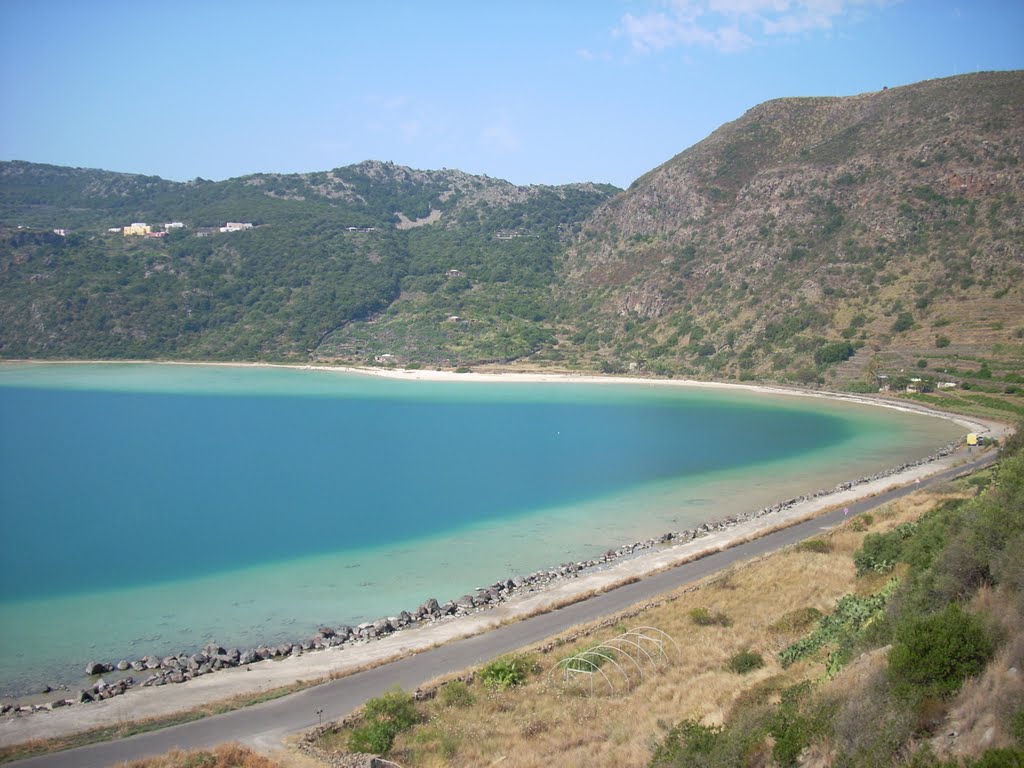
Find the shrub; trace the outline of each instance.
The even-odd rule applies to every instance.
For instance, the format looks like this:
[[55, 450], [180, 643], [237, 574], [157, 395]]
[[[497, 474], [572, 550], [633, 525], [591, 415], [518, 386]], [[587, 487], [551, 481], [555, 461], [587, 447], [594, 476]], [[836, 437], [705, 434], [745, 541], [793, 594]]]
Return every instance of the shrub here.
[[885, 573], [892, 570], [901, 557], [904, 547], [904, 541], [913, 534], [915, 527], [913, 523], [903, 523], [891, 532], [868, 534], [865, 538], [861, 548], [854, 555], [854, 563], [859, 577], [870, 572]]
[[349, 736], [348, 747], [350, 751], [371, 754], [385, 755], [393, 744], [394, 740], [398, 733], [390, 723], [374, 721], [362, 725], [354, 729]]
[[727, 627], [732, 626], [732, 620], [726, 615], [720, 612], [713, 613], [706, 608], [702, 607], [698, 607], [691, 610], [689, 615], [693, 623], [699, 626], [712, 626], [717, 625]]
[[910, 312], [905, 311], [899, 313], [892, 326], [892, 331], [895, 333], [900, 333], [911, 329], [914, 324], [914, 318]]
[[368, 700], [363, 709], [363, 724], [352, 730], [348, 742], [348, 747], [351, 751], [375, 754], [385, 754], [391, 747], [396, 736], [403, 731], [412, 727], [417, 722], [418, 717], [412, 696], [397, 688], [379, 697]]
[[752, 757], [763, 738], [763, 726], [757, 717], [742, 717], [725, 727], [715, 726], [705, 726], [694, 720], [684, 720], [670, 730], [663, 742], [656, 747], [650, 763], [651, 768], [690, 768], [695, 765], [704, 768], [733, 768], [738, 765], [752, 764]]
[[874, 523], [874, 516], [869, 513], [864, 513], [853, 518], [850, 523], [850, 528], [855, 532], [864, 532], [870, 525]]
[[748, 649], [745, 649], [731, 656], [727, 665], [729, 670], [738, 674], [745, 674], [763, 667], [764, 663], [763, 657], [759, 654]]
[[928, 696], [949, 697], [957, 692], [965, 679], [979, 673], [993, 653], [993, 646], [980, 619], [963, 611], [955, 602], [940, 613], [928, 616], [911, 618], [896, 628], [896, 641], [889, 655], [887, 673], [895, 693], [903, 698], [918, 699]]
[[914, 535], [905, 541], [900, 558], [910, 565], [913, 571], [923, 571], [931, 567], [936, 558], [948, 545], [950, 533], [949, 527], [966, 500], [962, 499], [951, 499], [943, 502], [934, 509], [924, 514], [919, 520]]
[[481, 679], [486, 685], [495, 690], [503, 690], [518, 686], [525, 682], [533, 665], [528, 657], [520, 655], [502, 657], [493, 661], [484, 667], [481, 673]]
[[775, 740], [771, 754], [777, 765], [787, 768], [795, 768], [798, 764], [798, 759], [801, 752], [828, 729], [832, 713], [827, 708], [815, 707], [810, 694], [810, 684], [805, 682], [783, 691], [780, 703], [769, 724], [769, 732]]
[[855, 349], [849, 341], [827, 343], [817, 349], [814, 354], [814, 360], [817, 365], [827, 365], [844, 361], [855, 355]]
[[859, 577], [871, 572], [884, 573], [893, 570], [900, 555], [902, 546], [901, 540], [889, 534], [876, 534], [867, 534], [861, 548], [853, 556], [856, 572]]
[[805, 629], [819, 620], [822, 616], [821, 612], [816, 608], [808, 606], [788, 612], [768, 627], [769, 631], [788, 634]]
[[987, 750], [979, 760], [966, 762], [966, 768], [1024, 768], [1024, 750], [1012, 748], [997, 748]]
[[607, 647], [602, 647], [592, 646], [583, 651], [572, 656], [566, 665], [567, 669], [574, 671], [590, 672], [600, 667], [605, 663], [609, 661], [614, 661], [616, 657], [615, 651]]
[[938, 348], [944, 348], [950, 345], [951, 341], [948, 336], [942, 335], [937, 335], [935, 339], [935, 346]]
[[1020, 708], [1011, 719], [1010, 728], [1010, 733], [1018, 744], [1024, 747], [1024, 708]]
[[822, 617], [814, 630], [779, 652], [778, 658], [784, 668], [809, 655], [826, 645], [833, 645], [836, 649], [835, 655], [829, 659], [829, 673], [837, 671], [844, 662], [847, 654], [867, 626], [882, 612], [898, 585], [898, 580], [892, 579], [884, 588], [874, 595], [867, 596], [845, 595], [838, 601], [832, 614]]
[[465, 682], [458, 680], [453, 680], [442, 688], [441, 697], [442, 703], [447, 707], [466, 707], [471, 706], [474, 702], [474, 698]]

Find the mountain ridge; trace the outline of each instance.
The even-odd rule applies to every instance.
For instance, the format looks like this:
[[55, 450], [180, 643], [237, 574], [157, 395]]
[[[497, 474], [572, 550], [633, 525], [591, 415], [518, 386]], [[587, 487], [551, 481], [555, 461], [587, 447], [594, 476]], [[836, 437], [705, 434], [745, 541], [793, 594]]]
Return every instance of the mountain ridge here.
[[[203, 276], [203, 331], [185, 331], [198, 309], [179, 300], [196, 286], [170, 286], [165, 310], [182, 321], [163, 344], [116, 344], [141, 332], [124, 316], [107, 323], [113, 341], [88, 354], [286, 359], [458, 367], [495, 362], [566, 369], [872, 387], [879, 372], [901, 373], [923, 361], [933, 379], [941, 368], [1016, 374], [1024, 328], [1024, 255], [1024, 72], [998, 72], [960, 76], [845, 97], [781, 98], [760, 104], [634, 181], [626, 191], [595, 183], [520, 186], [455, 170], [424, 171], [379, 161], [302, 174], [257, 173], [220, 182], [169, 182], [153, 177], [0, 162], [0, 225], [7, 225], [7, 251], [18, 252], [0, 271], [0, 297], [15, 306], [1, 311], [0, 355], [83, 357], [87, 348], [60, 341], [88, 316], [102, 339], [105, 313], [117, 315], [118, 275], [80, 276], [76, 288], [65, 285], [62, 310], [43, 287], [62, 270], [21, 268], [31, 247], [15, 245], [15, 224], [89, 230], [62, 242], [61, 259], [77, 252], [99, 227], [139, 220], [184, 220], [194, 227], [215, 227], [229, 220], [254, 222], [255, 229], [201, 248], [180, 236], [163, 245], [108, 238], [93, 256], [145, 251], [153, 262], [129, 280], [137, 291], [145, 273], [184, 276], [183, 264], [229, 263]], [[42, 322], [48, 342], [28, 331], [32, 314]], [[227, 342], [228, 326], [254, 343]], [[214, 332], [221, 341], [196, 344], [194, 336]], [[234, 287], [240, 275], [252, 283], [244, 296]], [[311, 274], [340, 258], [339, 266], [314, 279]], [[338, 292], [360, 296], [358, 302], [329, 299]]]
[[[580, 312], [583, 335], [595, 332], [604, 338], [593, 352], [617, 369], [640, 358], [669, 372], [701, 376], [819, 379], [822, 372], [812, 356], [825, 344], [845, 339], [883, 349], [892, 343], [892, 327], [901, 312], [933, 314], [928, 305], [980, 302], [1007, 309], [1017, 323], [1024, 319], [1022, 299], [1014, 284], [1024, 265], [1020, 252], [1024, 182], [1021, 170], [1024, 76], [1018, 72], [965, 76], [850, 97], [775, 100], [761, 104], [637, 180], [627, 191], [596, 209], [567, 255], [563, 300], [598, 307]], [[981, 287], [1009, 287], [1002, 297], [984, 296]], [[645, 325], [646, 339], [624, 327], [630, 320]], [[779, 352], [793, 361], [769, 359]]]

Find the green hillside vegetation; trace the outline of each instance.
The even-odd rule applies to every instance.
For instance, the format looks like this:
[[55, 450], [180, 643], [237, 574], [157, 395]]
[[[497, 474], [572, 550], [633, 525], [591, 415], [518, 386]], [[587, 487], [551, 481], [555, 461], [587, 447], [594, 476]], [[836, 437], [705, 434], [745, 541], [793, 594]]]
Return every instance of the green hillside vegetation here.
[[[225, 181], [170, 182], [160, 178], [14, 162], [0, 163], [0, 355], [7, 357], [234, 359], [460, 368], [495, 363], [533, 368], [816, 385], [866, 392], [884, 387], [977, 414], [1020, 407], [1024, 383], [1024, 72], [965, 75], [843, 98], [781, 99], [761, 104], [622, 190], [599, 184], [523, 187], [454, 170], [422, 171], [374, 161], [312, 174], [257, 174]], [[188, 227], [160, 241], [123, 238], [106, 230], [133, 222], [183, 221]], [[226, 221], [252, 222], [251, 231], [219, 234]]]
[[[679, 723], [656, 748], [651, 767], [752, 765], [759, 744], [763, 756], [770, 745], [771, 765], [796, 766], [811, 755], [828, 756], [830, 766], [912, 765], [916, 768], [1024, 765], [1024, 689], [1015, 680], [1024, 657], [1024, 459], [1019, 438], [996, 472], [988, 491], [972, 500], [954, 499], [934, 507], [915, 523], [904, 523], [884, 533], [869, 534], [855, 557], [862, 580], [871, 570], [900, 573], [881, 602], [860, 599], [856, 622], [830, 622], [854, 596], [841, 599], [833, 615], [822, 618], [817, 628], [779, 654], [786, 664], [825, 647], [825, 676], [779, 691], [777, 703], [745, 701], [722, 726], [708, 726], [690, 718]], [[1002, 747], [985, 749], [996, 729], [1005, 734]], [[990, 736], [969, 732], [983, 719]], [[857, 668], [857, 673], [843, 673], [847, 667]], [[861, 567], [871, 559], [875, 567]], [[821, 638], [813, 647], [808, 639]]]
[[[504, 182], [453, 172], [419, 172], [389, 164], [366, 163], [325, 173], [289, 176], [259, 175], [217, 183], [198, 180], [183, 185], [148, 177], [5, 162], [0, 167], [0, 353], [6, 357], [69, 358], [150, 358], [307, 361], [313, 359], [446, 365], [524, 357], [552, 340], [545, 325], [560, 244], [594, 207], [618, 190], [600, 185], [519, 188]], [[188, 228], [171, 230], [164, 239], [126, 237], [106, 230], [133, 222], [184, 221]], [[227, 221], [251, 222], [254, 229], [223, 234], [216, 230]], [[65, 238], [50, 232], [54, 228], [71, 229]], [[407, 227], [430, 216], [435, 224]]]

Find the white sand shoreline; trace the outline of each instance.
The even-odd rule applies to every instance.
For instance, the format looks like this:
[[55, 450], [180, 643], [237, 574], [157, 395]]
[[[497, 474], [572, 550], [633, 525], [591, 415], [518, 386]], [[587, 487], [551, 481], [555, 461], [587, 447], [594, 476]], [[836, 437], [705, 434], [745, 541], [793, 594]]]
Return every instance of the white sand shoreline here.
[[[0, 746], [58, 736], [128, 720], [168, 715], [235, 696], [256, 693], [303, 680], [308, 681], [346, 673], [486, 631], [507, 622], [525, 618], [555, 606], [726, 548], [771, 529], [788, 525], [842, 505], [876, 495], [892, 487], [904, 485], [968, 461], [962, 450], [951, 455], [827, 495], [807, 499], [776, 513], [752, 518], [686, 543], [651, 549], [575, 579], [562, 580], [543, 590], [523, 595], [478, 613], [402, 631], [368, 643], [355, 643], [276, 661], [259, 662], [247, 668], [227, 669], [177, 685], [131, 689], [121, 696], [99, 702], [4, 719], [0, 724]], [[173, 363], [161, 364], [245, 367], [275, 367], [376, 375], [389, 378], [436, 381], [503, 382], [548, 382], [640, 384], [738, 389], [746, 391], [851, 401], [949, 419], [972, 431], [1001, 439], [1011, 430], [1006, 424], [937, 412], [922, 406], [889, 402], [869, 396], [814, 392], [758, 385], [541, 373], [460, 374], [434, 371], [409, 371], [251, 363]], [[107, 364], [113, 361], [58, 361], [76, 364]]]
[[374, 376], [387, 379], [411, 381], [497, 383], [551, 383], [637, 385], [742, 391], [751, 393], [814, 398], [850, 402], [947, 419], [981, 434], [987, 433], [995, 422], [939, 411], [920, 404], [892, 400], [878, 396], [772, 385], [692, 380], [599, 375], [568, 372], [477, 372], [457, 373], [453, 371], [283, 363], [253, 362], [130, 360], [26, 360], [0, 360], [0, 366], [11, 364], [52, 365], [148, 365], [303, 370]]

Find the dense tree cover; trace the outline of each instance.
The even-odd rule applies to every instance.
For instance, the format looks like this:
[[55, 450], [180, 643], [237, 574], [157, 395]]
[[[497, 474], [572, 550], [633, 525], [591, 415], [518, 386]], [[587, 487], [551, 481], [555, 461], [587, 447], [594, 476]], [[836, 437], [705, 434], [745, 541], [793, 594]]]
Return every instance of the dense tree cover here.
[[[390, 164], [369, 162], [328, 172], [285, 176], [266, 173], [217, 183], [199, 179], [184, 184], [148, 177], [20, 163], [0, 163], [0, 355], [11, 357], [126, 358], [301, 359], [316, 356], [364, 360], [398, 351], [404, 363], [465, 363], [522, 357], [551, 342], [551, 288], [565, 235], [616, 189], [590, 185], [518, 188], [505, 182], [454, 172], [420, 172]], [[125, 238], [106, 229], [134, 222], [184, 221], [187, 226], [160, 239]], [[439, 223], [408, 229], [397, 228], [398, 214], [416, 220], [434, 211], [444, 212]], [[255, 229], [227, 234], [216, 231], [227, 221], [251, 222]], [[71, 229], [67, 238], [50, 233], [50, 228]]]
[[0, 353], [12, 357], [128, 358], [173, 357], [243, 359], [303, 357], [340, 323], [380, 310], [397, 296], [405, 252], [392, 235], [348, 236], [330, 230], [301, 236], [293, 231], [269, 227], [229, 235], [159, 241], [100, 236], [0, 235]]

